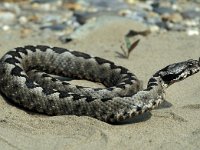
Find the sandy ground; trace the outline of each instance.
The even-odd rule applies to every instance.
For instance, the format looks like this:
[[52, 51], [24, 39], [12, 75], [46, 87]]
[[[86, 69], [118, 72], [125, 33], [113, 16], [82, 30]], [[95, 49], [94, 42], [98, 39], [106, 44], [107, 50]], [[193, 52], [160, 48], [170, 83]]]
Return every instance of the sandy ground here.
[[[117, 149], [121, 150], [144, 149], [200, 149], [200, 86], [199, 81], [200, 77], [200, 73], [170, 87], [167, 91], [167, 101], [162, 107], [144, 115], [137, 117], [128, 123], [117, 125], [111, 125], [89, 117], [65, 116], [57, 116], [51, 117], [28, 112], [15, 106], [5, 101], [1, 96], [0, 105], [0, 149], [10, 150], [15, 149], [25, 150], [29, 149], [36, 150], [47, 150], [92, 149]], [[192, 58], [197, 60], [200, 55], [200, 36], [189, 37], [184, 33], [172, 33], [152, 34], [146, 37], [140, 37], [141, 41], [131, 55], [129, 59], [118, 58], [116, 52], [121, 52], [120, 47], [122, 43], [124, 35], [131, 29], [140, 29], [144, 28], [140, 25], [125, 19], [114, 18], [111, 22], [108, 18], [101, 26], [92, 27], [88, 33], [80, 37], [69, 44], [61, 44], [58, 40], [53, 37], [48, 40], [42, 39], [38, 34], [21, 39], [18, 31], [0, 32], [0, 56], [10, 49], [18, 46], [30, 44], [45, 44], [65, 47], [89, 53], [90, 54], [108, 59], [131, 70], [143, 81], [145, 86], [151, 75], [168, 64], [185, 60]]]

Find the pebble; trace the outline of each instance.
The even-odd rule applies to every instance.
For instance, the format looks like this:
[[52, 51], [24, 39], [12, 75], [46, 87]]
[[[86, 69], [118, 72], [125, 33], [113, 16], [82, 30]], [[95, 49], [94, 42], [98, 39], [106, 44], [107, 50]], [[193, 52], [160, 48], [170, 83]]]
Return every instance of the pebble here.
[[16, 20], [16, 15], [15, 14], [11, 12], [8, 12], [4, 11], [6, 12], [2, 11], [2, 13], [0, 10], [0, 23], [3, 24], [1, 23], [7, 24], [11, 24], [15, 22]]
[[185, 19], [184, 24], [189, 27], [199, 26], [199, 21], [197, 20], [186, 20]]
[[200, 11], [194, 10], [187, 10], [183, 12], [182, 11], [182, 16], [187, 19], [189, 19], [200, 18]]
[[172, 8], [168, 7], [155, 7], [157, 8], [153, 8], [153, 11], [161, 15], [166, 14], [171, 14], [175, 12]]
[[190, 36], [198, 36], [199, 34], [199, 29], [198, 28], [195, 28], [191, 29], [187, 29], [187, 35]]
[[23, 16], [19, 17], [19, 23], [22, 24], [26, 24], [28, 21], [27, 17]]
[[181, 14], [177, 13], [172, 13], [174, 14], [164, 15], [160, 16], [163, 17], [161, 18], [167, 21], [169, 21], [175, 23], [179, 23], [183, 21], [183, 18]]
[[182, 24], [175, 24], [170, 22], [166, 22], [166, 28], [167, 30], [176, 31], [185, 31], [186, 29], [186, 27]]
[[153, 25], [149, 26], [150, 33], [151, 32], [158, 32], [160, 30], [159, 26], [155, 25]]
[[6, 31], [10, 30], [10, 26], [6, 25], [2, 26], [2, 28], [5, 32]]

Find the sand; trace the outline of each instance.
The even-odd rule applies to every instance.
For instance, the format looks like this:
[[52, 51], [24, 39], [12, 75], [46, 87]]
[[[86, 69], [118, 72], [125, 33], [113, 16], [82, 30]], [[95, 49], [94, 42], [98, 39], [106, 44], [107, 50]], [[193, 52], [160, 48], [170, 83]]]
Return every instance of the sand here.
[[[135, 118], [127, 123], [117, 125], [113, 125], [88, 117], [83, 116], [79, 117], [75, 116], [55, 116], [51, 117], [34, 113], [28, 112], [13, 105], [1, 97], [0, 100], [0, 149], [8, 150], [12, 150], [16, 149], [25, 150], [29, 149], [34, 150], [53, 150], [96, 149], [94, 150], [111, 149], [121, 150], [144, 149], [177, 149], [200, 149], [200, 106], [200, 73], [173, 85], [167, 91], [167, 101], [160, 107], [144, 115]], [[145, 87], [148, 80], [153, 73], [171, 63], [182, 61], [192, 58], [197, 60], [200, 55], [200, 36], [194, 36], [191, 37], [182, 32], [167, 32], [158, 34], [154, 33], [144, 37], [138, 37], [141, 39], [139, 44], [131, 54], [129, 59], [124, 59], [117, 57], [117, 52], [121, 52], [120, 46], [122, 45], [124, 35], [131, 29], [143, 30], [145, 28], [139, 24], [125, 19], [115, 18], [111, 21], [105, 18], [98, 25], [94, 24], [87, 33], [77, 37], [75, 40], [68, 44], [63, 44], [54, 37], [47, 40], [42, 38], [39, 34], [32, 33], [25, 38], [20, 38], [20, 31], [0, 31], [0, 56], [10, 49], [19, 46], [30, 44], [44, 44], [65, 47], [80, 51], [86, 52], [95, 56], [103, 57], [129, 69], [137, 75], [140, 80], [143, 80]]]

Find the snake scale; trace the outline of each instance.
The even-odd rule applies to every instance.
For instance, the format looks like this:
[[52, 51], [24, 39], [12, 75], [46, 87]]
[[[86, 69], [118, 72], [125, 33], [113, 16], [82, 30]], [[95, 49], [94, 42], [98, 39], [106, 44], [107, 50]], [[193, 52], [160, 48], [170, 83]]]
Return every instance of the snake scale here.
[[[115, 65], [113, 62], [97, 57], [93, 57], [85, 53], [75, 51], [71, 51], [63, 48], [40, 45], [35, 46], [27, 45], [28, 46], [14, 48], [6, 53], [0, 60], [0, 90], [3, 95], [13, 102], [25, 108], [33, 111], [50, 115], [65, 115], [90, 116], [106, 122], [118, 122], [144, 113], [151, 110], [165, 100], [165, 89], [175, 82], [180, 81], [196, 73], [200, 70], [200, 60], [189, 60], [169, 65], [158, 71], [150, 78], [146, 89], [142, 90], [139, 88], [141, 87], [140, 82], [134, 74], [124, 67]], [[92, 88], [69, 84], [68, 82], [61, 80], [57, 77], [51, 75], [53, 74], [66, 77], [89, 80], [95, 82], [100, 82], [105, 85], [105, 88]]]

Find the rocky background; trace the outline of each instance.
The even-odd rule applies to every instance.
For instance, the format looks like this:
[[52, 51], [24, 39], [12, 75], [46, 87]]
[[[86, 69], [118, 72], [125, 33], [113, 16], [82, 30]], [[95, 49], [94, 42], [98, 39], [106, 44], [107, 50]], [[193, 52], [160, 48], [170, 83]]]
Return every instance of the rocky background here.
[[142, 23], [151, 32], [186, 32], [187, 36], [199, 35], [200, 21], [200, 0], [140, 0], [142, 1], [132, 0], [85, 0], [5, 0], [0, 2], [0, 30], [9, 32], [11, 30], [16, 30], [20, 31], [22, 37], [26, 37], [28, 35], [32, 33], [36, 33], [41, 35], [45, 39], [51, 38], [53, 36], [62, 42], [68, 42], [72, 40], [71, 34], [78, 30], [90, 22], [95, 22], [99, 17], [104, 16], [120, 16], [134, 21]]
[[[200, 24], [200, 0], [99, 0], [0, 0], [0, 57], [9, 50], [15, 47], [31, 44], [43, 44], [68, 48], [84, 52], [107, 59], [127, 68], [137, 76], [143, 83], [145, 88], [148, 80], [158, 70], [172, 63], [183, 61], [189, 59], [198, 59], [200, 55], [200, 38], [199, 34]], [[11, 150], [78, 150], [92, 149], [99, 150], [128, 150], [137, 149], [182, 150], [187, 149], [200, 150], [200, 81], [200, 73], [172, 86], [166, 91], [166, 102], [156, 109], [150, 112], [127, 121], [120, 124], [113, 125], [85, 116], [80, 117], [71, 115], [67, 116], [48, 116], [25, 110], [15, 105], [5, 98], [0, 97], [0, 149]], [[74, 80], [70, 83], [85, 86], [98, 87], [102, 85], [81, 80]]]

